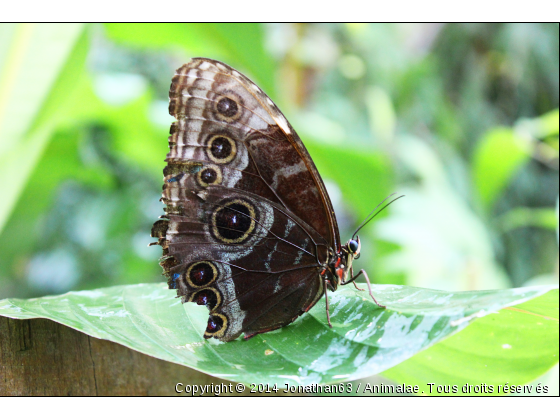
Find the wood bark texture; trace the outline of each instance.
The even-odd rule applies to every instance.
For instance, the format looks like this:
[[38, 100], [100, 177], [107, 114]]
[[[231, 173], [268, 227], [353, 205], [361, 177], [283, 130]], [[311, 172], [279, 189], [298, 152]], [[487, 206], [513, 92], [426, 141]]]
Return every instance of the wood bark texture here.
[[[228, 384], [232, 383], [183, 366], [153, 358], [107, 340], [97, 339], [47, 319], [16, 320], [0, 316], [0, 396], [60, 396], [65, 395], [94, 396], [109, 396], [190, 395], [183, 392], [178, 394], [175, 390], [175, 384], [192, 385]], [[233, 392], [233, 395], [248, 395], [248, 389], [242, 394]], [[230, 394], [224, 391], [222, 395]]]

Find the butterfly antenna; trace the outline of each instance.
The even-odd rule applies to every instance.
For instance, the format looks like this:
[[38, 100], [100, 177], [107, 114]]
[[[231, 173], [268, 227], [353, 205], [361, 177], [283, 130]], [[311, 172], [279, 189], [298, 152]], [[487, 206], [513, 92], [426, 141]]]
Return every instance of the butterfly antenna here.
[[367, 220], [379, 207], [382, 204], [386, 201], [391, 197], [397, 193], [392, 193], [379, 203], [366, 217], [362, 223], [361, 223], [352, 236], [352, 238], [354, 238], [358, 231], [365, 225]]
[[355, 239], [356, 236], [359, 230], [360, 230], [366, 225], [376, 216], [383, 210], [391, 204], [397, 200], [405, 196], [403, 195], [399, 196], [395, 198], [388, 203], [384, 206], [378, 211], [376, 212], [377, 209], [386, 201], [391, 197], [395, 195], [397, 193], [393, 193], [388, 196], [383, 200], [373, 209], [359, 226], [356, 230], [352, 236], [352, 239]]

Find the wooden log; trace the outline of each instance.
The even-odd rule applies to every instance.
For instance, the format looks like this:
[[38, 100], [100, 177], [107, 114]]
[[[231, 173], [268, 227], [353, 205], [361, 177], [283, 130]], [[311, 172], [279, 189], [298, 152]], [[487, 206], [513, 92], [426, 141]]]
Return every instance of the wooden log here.
[[[105, 340], [97, 339], [50, 320], [42, 319], [16, 320], [0, 316], [0, 396], [16, 395], [33, 396], [57, 396], [61, 395], [106, 396], [190, 395], [184, 392], [178, 394], [175, 389], [177, 383], [183, 383], [182, 391], [188, 385], [217, 385], [224, 384], [228, 389], [231, 382], [207, 375], [192, 369], [145, 355], [118, 344]], [[233, 395], [248, 395], [248, 390], [241, 394], [235, 392], [235, 383], [233, 383]], [[222, 395], [231, 393], [222, 391]]]

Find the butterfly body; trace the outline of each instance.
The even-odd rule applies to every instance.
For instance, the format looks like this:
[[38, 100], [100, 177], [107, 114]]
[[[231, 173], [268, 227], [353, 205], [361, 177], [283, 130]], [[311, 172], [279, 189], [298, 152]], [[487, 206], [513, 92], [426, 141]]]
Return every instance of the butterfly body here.
[[359, 256], [359, 237], [341, 245], [334, 211], [324, 184], [307, 150], [289, 123], [270, 98], [246, 77], [222, 62], [197, 57], [177, 70], [170, 88], [170, 113], [178, 120], [171, 125], [162, 197], [167, 212], [151, 229], [163, 249], [162, 266], [170, 288], [176, 289], [183, 302], [194, 302], [208, 307], [210, 314], [204, 337], [230, 341], [244, 333], [246, 338], [287, 325], [314, 306], [322, 296], [353, 280], [352, 261]]

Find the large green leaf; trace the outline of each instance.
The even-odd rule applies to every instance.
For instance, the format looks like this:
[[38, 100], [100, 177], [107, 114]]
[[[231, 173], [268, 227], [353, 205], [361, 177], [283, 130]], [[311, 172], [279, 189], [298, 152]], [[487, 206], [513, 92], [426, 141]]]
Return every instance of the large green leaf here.
[[[420, 392], [433, 395], [458, 394], [467, 394], [476, 395], [504, 393], [503, 385], [516, 386], [527, 383], [543, 374], [558, 362], [559, 339], [558, 320], [558, 290], [554, 290], [544, 295], [514, 307], [508, 307], [477, 320], [466, 330], [449, 338], [437, 345], [423, 351], [397, 366], [386, 371], [383, 375], [398, 382], [419, 384]], [[445, 385], [458, 385], [457, 393]], [[483, 388], [483, 384], [494, 387], [491, 392], [489, 387]], [[478, 386], [470, 389], [463, 385]], [[443, 386], [439, 392], [437, 386]], [[434, 384], [430, 390], [430, 383]]]
[[[518, 338], [504, 337], [504, 344], [530, 339], [541, 352], [531, 354], [530, 349], [520, 350], [527, 359], [538, 358], [556, 346], [554, 357], [539, 363], [537, 368], [531, 370], [530, 364], [523, 364], [523, 371], [535, 373], [523, 376], [527, 381], [539, 374], [543, 367], [558, 359], [557, 320], [550, 320], [549, 313], [558, 310], [558, 291], [551, 292], [550, 307], [540, 308], [538, 321], [542, 323], [539, 329], [515, 328], [516, 323], [535, 321], [534, 312], [521, 309], [515, 313], [522, 319], [512, 320], [498, 311], [502, 308], [520, 304], [547, 292], [551, 288], [542, 286], [517, 289], [467, 292], [449, 292], [401, 286], [374, 286], [374, 294], [389, 307], [383, 310], [376, 306], [366, 294], [349, 287], [330, 295], [332, 330], [326, 325], [324, 301], [320, 301], [311, 311], [292, 324], [279, 330], [258, 336], [247, 342], [241, 339], [228, 343], [202, 339], [207, 320], [207, 309], [191, 304], [182, 305], [175, 297], [175, 291], [167, 289], [165, 284], [142, 284], [131, 286], [120, 286], [90, 291], [72, 292], [63, 295], [26, 300], [8, 299], [0, 301], [0, 315], [22, 319], [41, 317], [51, 319], [95, 337], [111, 340], [155, 357], [188, 366], [218, 377], [246, 383], [317, 384], [359, 379], [381, 372], [398, 364], [446, 337], [464, 328], [476, 319], [491, 313], [490, 322], [484, 331], [512, 335]], [[462, 352], [454, 355], [457, 363], [466, 364], [461, 360], [476, 359], [483, 349], [484, 355], [500, 359], [505, 349], [501, 346], [495, 348], [467, 340], [468, 345], [460, 347]], [[440, 365], [439, 360], [430, 360], [434, 370]]]

